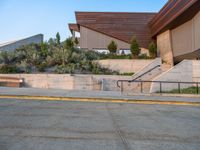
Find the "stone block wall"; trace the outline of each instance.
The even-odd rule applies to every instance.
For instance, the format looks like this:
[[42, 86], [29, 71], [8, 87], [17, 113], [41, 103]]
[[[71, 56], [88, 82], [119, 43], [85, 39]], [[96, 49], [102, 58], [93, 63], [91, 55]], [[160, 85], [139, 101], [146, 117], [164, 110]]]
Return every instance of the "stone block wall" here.
[[74, 88], [74, 78], [72, 76], [68, 75], [50, 74], [0, 74], [0, 76], [5, 77], [13, 77], [22, 78], [24, 82], [24, 86], [26, 87], [37, 88], [56, 89], [65, 89], [70, 90]]
[[35, 88], [55, 89], [75, 90], [95, 90], [114, 91], [120, 91], [120, 88], [117, 87], [117, 80], [129, 80], [132, 78], [129, 76], [124, 76], [104, 75], [79, 75], [61, 74], [63, 75], [57, 74], [0, 74], [0, 77], [13, 77], [22, 78], [24, 82], [24, 87]]
[[96, 62], [102, 66], [102, 67], [107, 68], [111, 70], [120, 72], [121, 73], [135, 73], [137, 72], [146, 66], [152, 63], [155, 60], [149, 60], [143, 59], [145, 60], [132, 59], [128, 60], [130, 59], [108, 59], [106, 60], [99, 60], [94, 62]]

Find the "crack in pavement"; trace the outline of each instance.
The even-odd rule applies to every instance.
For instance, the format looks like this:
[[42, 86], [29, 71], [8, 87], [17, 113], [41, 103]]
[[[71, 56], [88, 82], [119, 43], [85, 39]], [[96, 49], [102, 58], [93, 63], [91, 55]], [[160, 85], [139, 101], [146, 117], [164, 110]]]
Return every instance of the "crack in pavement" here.
[[108, 104], [105, 104], [106, 109], [110, 117], [114, 128], [116, 132], [116, 135], [119, 136], [125, 150], [130, 150], [127, 139], [126, 138], [122, 131], [121, 132], [120, 128], [117, 123], [117, 119], [115, 115], [114, 117], [114, 115], [108, 106]]

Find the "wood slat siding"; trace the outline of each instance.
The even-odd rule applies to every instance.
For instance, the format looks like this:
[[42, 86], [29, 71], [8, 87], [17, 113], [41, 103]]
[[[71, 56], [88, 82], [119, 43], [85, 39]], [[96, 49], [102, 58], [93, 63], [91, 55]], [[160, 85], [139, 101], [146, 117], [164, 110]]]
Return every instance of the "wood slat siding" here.
[[200, 9], [200, 0], [169, 0], [167, 3], [160, 11], [149, 23], [149, 28], [150, 26], [152, 36], [155, 36], [160, 33], [166, 31], [164, 30], [172, 29], [186, 22], [192, 18]]
[[77, 25], [78, 24], [84, 27], [95, 31], [109, 36], [125, 42], [130, 43], [132, 36], [136, 36], [139, 43], [141, 47], [147, 48], [149, 43], [152, 39], [151, 38], [151, 34], [148, 26], [148, 22], [155, 16], [155, 13], [129, 13], [109, 12], [76, 12]]

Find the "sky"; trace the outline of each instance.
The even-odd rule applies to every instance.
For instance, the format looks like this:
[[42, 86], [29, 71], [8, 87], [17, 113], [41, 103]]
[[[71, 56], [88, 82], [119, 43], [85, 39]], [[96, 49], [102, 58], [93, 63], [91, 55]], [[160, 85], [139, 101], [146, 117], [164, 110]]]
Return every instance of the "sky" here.
[[168, 0], [0, 0], [0, 43], [20, 39], [42, 33], [44, 36], [45, 40], [47, 40], [51, 37], [55, 37], [56, 33], [59, 32], [62, 40], [63, 40], [70, 36], [70, 32], [68, 28], [68, 23], [76, 23], [74, 11], [95, 11], [99, 12], [103, 11], [110, 12], [158, 12], [162, 7]]

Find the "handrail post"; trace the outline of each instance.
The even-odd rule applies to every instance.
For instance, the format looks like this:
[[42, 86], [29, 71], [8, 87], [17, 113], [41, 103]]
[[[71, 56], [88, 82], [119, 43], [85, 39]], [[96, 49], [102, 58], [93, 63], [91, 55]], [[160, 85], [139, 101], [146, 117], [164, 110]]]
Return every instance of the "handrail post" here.
[[140, 82], [141, 86], [141, 93], [143, 93], [143, 82], [142, 81]]
[[[199, 89], [200, 82], [183, 82], [177, 81], [179, 82], [175, 81], [147, 81], [143, 80], [145, 81], [139, 80], [119, 80], [117, 81], [117, 85], [120, 89], [122, 95], [124, 91], [124, 84], [122, 83], [126, 82], [130, 83], [134, 82], [135, 83], [136, 81], [137, 85], [137, 88], [139, 83], [140, 85], [140, 90], [142, 94], [144, 91], [144, 83], [149, 82], [154, 83], [154, 82], [158, 84], [160, 85], [158, 86], [161, 86], [156, 88], [160, 88], [160, 93], [162, 94], [164, 92], [163, 85], [165, 83], [177, 84], [178, 88], [178, 90], [179, 94], [183, 93], [184, 94], [181, 88], [181, 84], [191, 84], [195, 87], [196, 84], [196, 93], [199, 94], [200, 94], [200, 87]], [[121, 81], [121, 85], [120, 83]], [[159, 92], [158, 90], [157, 92]]]
[[178, 87], [179, 95], [181, 93], [180, 84], [180, 82], [178, 82]]
[[121, 94], [123, 94], [123, 82], [121, 82]]
[[162, 93], [162, 82], [160, 82], [160, 93]]

